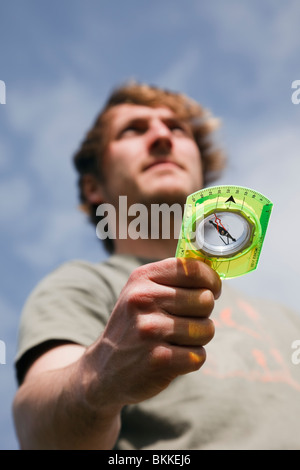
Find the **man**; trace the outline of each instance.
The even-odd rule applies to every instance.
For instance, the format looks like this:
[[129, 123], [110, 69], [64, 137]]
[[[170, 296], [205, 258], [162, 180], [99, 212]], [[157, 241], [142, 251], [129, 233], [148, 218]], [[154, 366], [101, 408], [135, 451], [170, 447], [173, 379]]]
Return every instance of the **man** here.
[[[129, 84], [114, 92], [75, 156], [75, 165], [80, 174], [79, 183], [82, 204], [97, 225], [97, 206], [110, 203], [116, 210], [116, 237], [105, 241], [111, 256], [103, 263], [72, 262], [66, 264], [44, 279], [30, 297], [24, 309], [20, 330], [20, 341], [16, 364], [20, 386], [14, 401], [15, 424], [21, 447], [35, 449], [219, 449], [300, 448], [298, 433], [300, 371], [291, 362], [291, 345], [300, 331], [300, 320], [278, 307], [246, 300], [224, 285], [222, 291], [219, 277], [209, 266], [195, 259], [174, 259], [177, 237], [134, 237], [124, 236], [124, 219], [119, 212], [119, 196], [126, 196], [128, 208], [139, 202], [151, 211], [152, 204], [184, 205], [187, 195], [201, 189], [223, 166], [223, 154], [214, 148], [211, 138], [215, 122], [200, 106], [184, 96], [144, 85]], [[175, 225], [175, 217], [169, 221]]]

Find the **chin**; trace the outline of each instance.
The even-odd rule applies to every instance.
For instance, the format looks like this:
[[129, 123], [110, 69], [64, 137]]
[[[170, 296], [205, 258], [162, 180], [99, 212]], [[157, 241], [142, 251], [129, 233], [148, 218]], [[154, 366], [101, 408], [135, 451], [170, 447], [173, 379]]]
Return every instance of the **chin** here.
[[147, 205], [152, 204], [159, 204], [166, 203], [170, 205], [177, 203], [184, 205], [186, 201], [187, 196], [192, 193], [202, 188], [202, 181], [192, 180], [191, 175], [186, 175], [183, 171], [180, 175], [172, 173], [161, 174], [160, 177], [150, 178], [140, 183], [138, 192], [141, 194], [140, 203], [143, 199]]
[[179, 204], [183, 206], [185, 204], [187, 196], [191, 193], [185, 188], [173, 187], [161, 187], [159, 189], [144, 195], [148, 205], [151, 204], [161, 204], [166, 203], [170, 205], [175, 204]]

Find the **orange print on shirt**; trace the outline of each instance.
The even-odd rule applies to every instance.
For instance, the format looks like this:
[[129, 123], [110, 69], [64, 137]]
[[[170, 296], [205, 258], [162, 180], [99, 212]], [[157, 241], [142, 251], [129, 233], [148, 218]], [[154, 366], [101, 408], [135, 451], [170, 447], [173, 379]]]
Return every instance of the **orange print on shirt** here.
[[[264, 327], [261, 316], [257, 310], [251, 305], [240, 298], [237, 302], [237, 306], [240, 311], [245, 317], [245, 321], [241, 325], [241, 321], [237, 322], [234, 308], [228, 307], [222, 310], [216, 318], [212, 317], [216, 328], [216, 337], [219, 330], [229, 329], [240, 333], [238, 345], [241, 344], [241, 356], [246, 357], [247, 366], [240, 357], [237, 345], [233, 346], [232, 355], [232, 362], [228, 359], [228, 355], [222, 355], [222, 351], [218, 351], [218, 355], [209, 350], [206, 363], [202, 369], [203, 373], [218, 378], [230, 378], [239, 377], [249, 381], [269, 382], [284, 383], [300, 391], [300, 383], [295, 380], [291, 374], [291, 364], [284, 359], [273, 339], [268, 333]], [[247, 339], [251, 337], [250, 345]]]

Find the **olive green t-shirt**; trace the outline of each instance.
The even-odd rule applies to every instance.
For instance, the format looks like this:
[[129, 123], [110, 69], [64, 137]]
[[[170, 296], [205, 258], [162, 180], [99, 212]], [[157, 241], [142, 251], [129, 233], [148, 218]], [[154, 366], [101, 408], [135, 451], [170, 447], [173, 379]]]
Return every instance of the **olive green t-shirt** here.
[[[125, 407], [122, 412], [122, 427], [115, 449], [175, 449], [179, 450], [206, 449], [300, 449], [300, 364], [293, 360], [292, 343], [300, 339], [300, 316], [279, 305], [264, 301], [250, 300], [231, 288], [230, 281], [224, 281], [222, 295], [217, 301], [211, 317], [215, 324], [215, 338], [206, 346], [207, 360], [199, 371], [178, 377], [159, 395], [138, 404]], [[88, 346], [100, 336], [130, 272], [144, 262], [134, 257], [114, 255], [104, 262], [95, 264], [79, 261], [66, 263], [44, 279], [31, 294], [23, 310], [20, 327], [16, 366], [18, 377], [22, 377], [24, 363], [23, 358], [35, 347], [51, 340], [70, 341]]]

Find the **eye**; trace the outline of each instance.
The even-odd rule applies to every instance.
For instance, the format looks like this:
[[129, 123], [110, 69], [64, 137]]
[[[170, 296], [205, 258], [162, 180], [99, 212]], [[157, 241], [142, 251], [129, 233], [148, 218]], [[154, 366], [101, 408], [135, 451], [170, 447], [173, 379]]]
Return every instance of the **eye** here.
[[125, 128], [122, 132], [123, 136], [124, 134], [133, 133], [140, 133], [141, 131], [140, 127], [136, 126], [129, 126]]
[[186, 125], [179, 121], [172, 121], [174, 120], [170, 121], [167, 124], [170, 130], [177, 135], [189, 135], [189, 130]]
[[169, 125], [170, 130], [174, 131], [173, 132], [177, 131], [181, 132], [185, 132], [184, 128], [179, 124], [174, 124], [170, 126]]
[[147, 131], [147, 126], [145, 123], [141, 122], [134, 122], [136, 123], [131, 123], [127, 125], [121, 130], [119, 134], [119, 138], [124, 137], [128, 137], [142, 134]]

